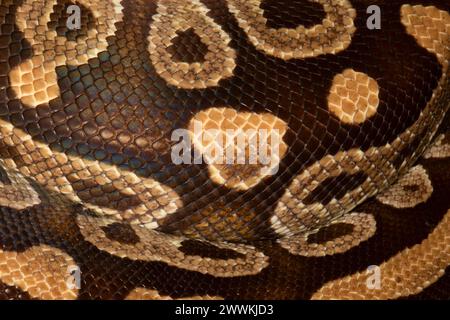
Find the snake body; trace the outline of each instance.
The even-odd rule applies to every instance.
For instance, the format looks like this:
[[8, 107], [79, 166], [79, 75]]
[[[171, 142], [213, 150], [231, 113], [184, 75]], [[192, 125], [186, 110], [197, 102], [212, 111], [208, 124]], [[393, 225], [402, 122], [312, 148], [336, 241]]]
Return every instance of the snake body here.
[[[450, 4], [434, 0], [0, 0], [0, 299], [345, 299], [450, 298], [450, 199], [450, 122], [448, 111], [450, 104]], [[180, 144], [176, 131], [188, 134], [192, 153], [207, 160], [216, 136], [198, 138], [196, 128], [222, 134], [232, 129], [247, 134], [243, 149], [233, 142], [227, 147], [234, 152], [250, 152], [251, 130], [264, 130], [278, 146], [268, 149], [270, 164], [174, 161], [173, 150]], [[72, 30], [67, 26], [70, 5], [80, 8], [81, 26]], [[379, 288], [366, 285], [374, 267], [380, 274]], [[379, 7], [379, 27], [371, 25]]]

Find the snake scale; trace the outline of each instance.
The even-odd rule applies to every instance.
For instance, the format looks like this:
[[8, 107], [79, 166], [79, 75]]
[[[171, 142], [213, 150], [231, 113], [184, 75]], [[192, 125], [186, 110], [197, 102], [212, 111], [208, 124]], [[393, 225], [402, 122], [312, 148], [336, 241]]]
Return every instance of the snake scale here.
[[[0, 299], [450, 299], [450, 122], [449, 115], [450, 6], [449, 1], [427, 0], [0, 0]], [[250, 132], [266, 132], [265, 140], [279, 143], [268, 151], [271, 163], [174, 162], [173, 151], [180, 142], [172, 136], [178, 129], [188, 133], [192, 152], [205, 158], [215, 138], [197, 139], [197, 129], [219, 133], [235, 130], [245, 132], [244, 154], [250, 150]], [[73, 5], [79, 9], [79, 27], [68, 28]], [[226, 147], [233, 151], [243, 151], [234, 142]]]

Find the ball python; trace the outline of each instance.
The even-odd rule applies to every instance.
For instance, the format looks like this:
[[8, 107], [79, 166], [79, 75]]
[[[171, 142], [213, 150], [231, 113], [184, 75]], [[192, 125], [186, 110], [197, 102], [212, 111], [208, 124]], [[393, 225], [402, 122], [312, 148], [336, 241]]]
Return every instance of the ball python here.
[[[450, 120], [449, 115], [450, 3], [436, 0], [0, 0], [0, 299], [450, 299]], [[244, 154], [250, 149], [250, 132], [278, 133], [278, 147], [269, 149], [270, 164], [244, 162], [222, 163], [204, 160], [215, 139], [201, 134], [210, 129], [219, 134], [234, 130], [244, 133]], [[177, 129], [193, 138], [186, 146], [203, 161], [174, 162], [173, 152], [180, 142]], [[78, 8], [79, 26], [68, 28], [72, 17], [74, 4]], [[378, 273], [378, 285], [370, 286], [368, 280]], [[239, 151], [235, 140], [225, 147]]]

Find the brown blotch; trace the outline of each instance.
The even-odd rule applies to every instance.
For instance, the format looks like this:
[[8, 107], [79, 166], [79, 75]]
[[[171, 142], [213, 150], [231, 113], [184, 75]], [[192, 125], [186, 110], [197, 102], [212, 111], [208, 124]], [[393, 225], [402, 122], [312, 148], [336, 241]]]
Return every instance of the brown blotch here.
[[140, 239], [133, 229], [131, 228], [129, 224], [118, 223], [115, 223], [102, 227], [102, 229], [110, 240], [116, 241], [123, 244], [131, 244], [131, 245], [139, 243]]
[[350, 224], [344, 223], [336, 223], [322, 228], [316, 233], [310, 234], [308, 237], [308, 243], [312, 243], [323, 244], [329, 241], [331, 241], [339, 237], [344, 236], [353, 232], [354, 226]]
[[246, 257], [242, 254], [233, 250], [228, 249], [220, 248], [208, 243], [202, 241], [194, 240], [189, 239], [182, 242], [182, 246], [178, 249], [185, 254], [193, 256], [195, 255], [203, 258], [220, 259], [224, 260], [242, 258]]
[[192, 28], [191, 28], [183, 32], [177, 32], [177, 36], [172, 41], [173, 45], [167, 48], [167, 50], [172, 56], [173, 61], [180, 62], [192, 63], [197, 62], [205, 62], [205, 56], [208, 52], [208, 47], [202, 42], [200, 37], [196, 34]]

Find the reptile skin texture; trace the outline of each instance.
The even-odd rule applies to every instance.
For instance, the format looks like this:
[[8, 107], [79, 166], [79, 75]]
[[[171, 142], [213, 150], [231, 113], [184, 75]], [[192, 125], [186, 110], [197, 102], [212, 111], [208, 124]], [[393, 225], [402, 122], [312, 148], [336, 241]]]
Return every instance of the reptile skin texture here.
[[[427, 0], [0, 0], [0, 299], [446, 299], [450, 299], [450, 7], [449, 1]], [[237, 134], [221, 151], [250, 155], [252, 132], [266, 132], [257, 141], [269, 143], [269, 163], [236, 162], [219, 164], [208, 152], [216, 143], [217, 135], [243, 131], [246, 143], [237, 144]], [[180, 147], [180, 132], [189, 137], [187, 161], [177, 161], [173, 151]], [[78, 12], [80, 20], [76, 29], [68, 26]]]

